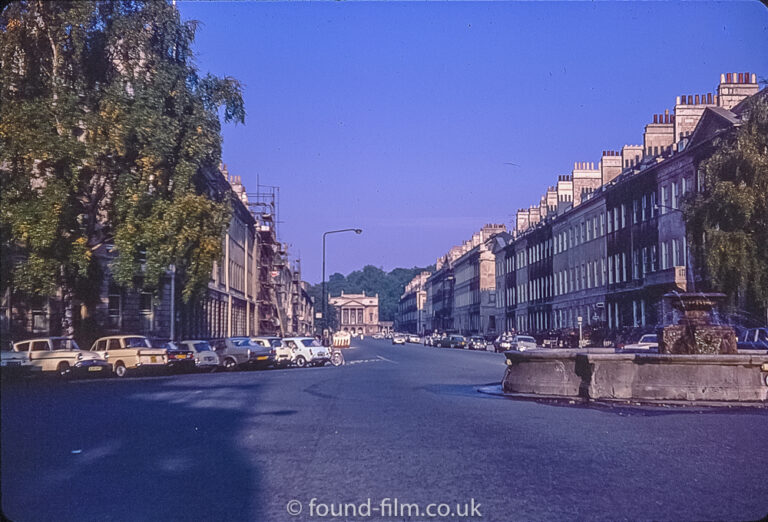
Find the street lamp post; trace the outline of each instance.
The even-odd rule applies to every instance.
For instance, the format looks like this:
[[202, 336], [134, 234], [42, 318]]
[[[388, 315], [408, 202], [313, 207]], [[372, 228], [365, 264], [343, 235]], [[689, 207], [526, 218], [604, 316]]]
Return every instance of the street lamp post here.
[[328, 231], [323, 233], [323, 250], [322, 273], [322, 293], [323, 311], [322, 313], [323, 335], [327, 327], [327, 302], [325, 278], [326, 254], [326, 236], [330, 234], [346, 232], [354, 232], [358, 235], [362, 233], [362, 229], [358, 228], [346, 228], [348, 229], [343, 229]]

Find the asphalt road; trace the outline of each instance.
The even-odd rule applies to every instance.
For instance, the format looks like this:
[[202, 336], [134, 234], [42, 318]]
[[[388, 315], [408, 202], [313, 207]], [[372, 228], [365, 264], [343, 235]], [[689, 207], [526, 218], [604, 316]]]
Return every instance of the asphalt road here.
[[5, 516], [15, 521], [68, 520], [239, 520], [267, 521], [332, 519], [344, 503], [355, 505], [358, 516], [334, 517], [338, 520], [453, 520], [461, 517], [408, 516], [403, 504], [430, 514], [463, 513], [473, 500], [477, 520], [751, 520], [768, 515], [768, 416], [765, 411], [615, 408], [556, 405], [506, 399], [476, 392], [477, 386], [500, 381], [504, 367], [502, 354], [425, 347], [418, 345], [393, 346], [389, 341], [356, 340], [346, 354], [347, 366], [64, 382], [53, 380], [2, 384], [2, 506]]

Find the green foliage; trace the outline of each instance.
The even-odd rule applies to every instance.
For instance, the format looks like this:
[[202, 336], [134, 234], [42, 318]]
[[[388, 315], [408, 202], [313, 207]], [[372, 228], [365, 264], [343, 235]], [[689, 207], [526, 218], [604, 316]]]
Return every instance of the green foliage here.
[[[399, 301], [406, 284], [423, 271], [434, 271], [434, 266], [423, 268], [416, 267], [409, 269], [397, 268], [387, 273], [383, 269], [368, 265], [361, 270], [357, 270], [350, 273], [346, 277], [339, 273], [332, 274], [326, 282], [326, 293], [336, 296], [342, 292], [349, 293], [360, 293], [364, 292], [369, 295], [379, 294], [379, 318], [383, 321], [394, 321], [398, 308]], [[316, 310], [320, 311], [322, 307], [322, 284], [310, 286], [309, 294], [315, 298]], [[330, 308], [329, 310], [329, 319], [333, 320]]]
[[763, 317], [768, 306], [768, 101], [766, 96], [755, 96], [743, 123], [734, 135], [716, 142], [714, 154], [702, 165], [702, 191], [693, 193], [686, 201], [684, 212], [687, 229], [698, 269], [711, 285], [710, 289], [727, 293], [730, 306], [739, 307]]
[[[146, 252], [145, 287], [155, 288], [170, 265], [175, 264], [183, 282], [182, 295], [189, 301], [206, 289], [213, 261], [221, 256], [221, 237], [230, 219], [227, 194], [210, 193], [203, 174], [217, 171], [221, 156], [220, 109], [226, 122], [243, 122], [245, 115], [240, 85], [235, 79], [199, 76], [192, 61], [196, 23], [181, 21], [177, 10], [165, 1], [138, 0], [72, 2], [18, 1], [7, 6], [0, 16], [0, 232], [4, 262], [13, 263], [12, 270], [3, 270], [2, 288], [11, 284], [25, 291], [49, 296], [60, 286], [74, 289], [80, 298], [86, 298], [99, 276], [93, 253], [105, 244], [114, 243], [117, 256], [113, 268], [115, 279], [126, 287], [132, 285], [140, 268], [140, 253]], [[10, 257], [21, 246], [25, 255]]]

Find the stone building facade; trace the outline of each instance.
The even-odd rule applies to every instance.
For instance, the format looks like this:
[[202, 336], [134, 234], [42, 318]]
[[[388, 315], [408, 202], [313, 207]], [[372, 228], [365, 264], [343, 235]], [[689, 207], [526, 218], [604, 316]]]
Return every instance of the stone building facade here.
[[410, 282], [406, 284], [398, 305], [398, 313], [395, 330], [402, 332], [423, 335], [427, 327], [426, 316], [426, 306], [427, 302], [426, 281], [432, 273], [424, 271], [414, 277]]
[[378, 293], [374, 296], [366, 296], [365, 293], [359, 294], [346, 294], [342, 291], [340, 296], [334, 297], [329, 297], [329, 304], [335, 308], [339, 331], [346, 331], [352, 334], [362, 334], [368, 336], [378, 333], [381, 329], [379, 322], [379, 302]]
[[556, 212], [549, 211], [543, 216], [532, 207], [517, 212], [515, 237], [512, 241], [494, 248], [496, 273], [497, 315], [505, 319], [505, 328], [531, 333], [577, 327], [577, 317], [582, 317], [584, 325], [612, 330], [649, 329], [672, 319], [662, 297], [666, 292], [690, 290], [698, 281], [686, 241], [686, 233], [681, 211], [681, 200], [689, 192], [697, 189], [701, 175], [700, 166], [715, 150], [718, 138], [734, 131], [740, 124], [746, 105], [743, 101], [759, 92], [755, 77], [747, 73], [722, 74], [717, 93], [678, 96], [672, 113], [657, 113], [645, 127], [642, 145], [626, 145], [619, 151], [604, 151], [596, 169], [592, 164], [577, 163], [571, 174], [558, 177], [558, 204]]
[[[292, 282], [295, 278], [289, 271], [286, 276], [286, 251], [277, 241], [274, 226], [274, 201], [260, 201], [256, 212], [239, 176], [231, 176], [223, 164], [219, 169], [205, 173], [206, 187], [210, 194], [223, 195], [229, 203], [232, 213], [229, 226], [222, 239], [222, 258], [214, 264], [205, 297], [187, 305], [181, 298], [181, 287], [173, 267], [169, 268], [158, 289], [143, 289], [141, 272], [136, 274], [134, 287], [122, 288], [111, 277], [109, 266], [114, 256], [112, 244], [107, 244], [94, 252], [104, 276], [98, 283], [96, 302], [88, 306], [76, 302], [73, 320], [75, 335], [82, 344], [89, 346], [94, 337], [113, 333], [140, 334], [157, 339], [213, 339], [231, 336], [280, 335], [290, 333], [290, 323], [280, 321], [291, 315], [291, 298], [281, 299], [281, 292], [291, 292], [290, 285], [283, 285], [282, 278]], [[21, 296], [9, 289], [0, 301], [2, 339], [20, 339], [35, 335], [61, 335], [61, 295], [38, 299]], [[309, 304], [304, 300], [303, 330], [311, 332], [306, 315]]]

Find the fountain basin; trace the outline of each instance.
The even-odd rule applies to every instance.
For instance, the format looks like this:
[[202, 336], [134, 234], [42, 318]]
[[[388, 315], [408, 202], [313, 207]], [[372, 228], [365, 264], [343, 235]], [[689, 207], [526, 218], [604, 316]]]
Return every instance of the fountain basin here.
[[610, 353], [610, 349], [586, 350], [548, 350], [506, 352], [507, 366], [502, 383], [504, 393], [532, 394], [544, 397], [575, 398], [604, 401], [662, 402], [667, 401], [705, 402], [729, 404], [765, 404], [768, 399], [768, 355], [724, 354], [712, 355], [690, 354], [632, 354]]

